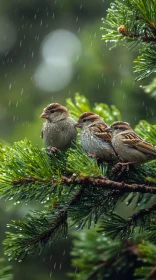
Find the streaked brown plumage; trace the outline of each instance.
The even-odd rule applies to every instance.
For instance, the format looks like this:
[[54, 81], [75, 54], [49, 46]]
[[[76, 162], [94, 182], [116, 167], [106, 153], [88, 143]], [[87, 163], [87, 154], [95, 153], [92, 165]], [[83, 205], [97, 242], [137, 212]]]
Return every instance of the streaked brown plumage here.
[[106, 130], [112, 133], [112, 144], [114, 148], [120, 159], [124, 162], [130, 162], [135, 164], [146, 162], [151, 160], [156, 159], [156, 147], [151, 144], [137, 135], [128, 123], [124, 122], [115, 122]]
[[79, 118], [77, 124], [74, 126], [81, 128], [81, 141], [82, 147], [87, 153], [104, 160], [107, 162], [112, 162], [117, 160], [117, 157], [115, 152], [111, 144], [111, 134], [105, 131], [105, 130], [108, 126], [100, 116], [92, 112], [84, 112]]

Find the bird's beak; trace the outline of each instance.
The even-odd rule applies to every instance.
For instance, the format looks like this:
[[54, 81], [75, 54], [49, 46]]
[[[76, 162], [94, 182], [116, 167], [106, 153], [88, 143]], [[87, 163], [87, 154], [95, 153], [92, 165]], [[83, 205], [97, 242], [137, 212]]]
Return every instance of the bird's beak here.
[[77, 128], [81, 128], [81, 124], [77, 122], [78, 123], [75, 123], [74, 127]]
[[112, 128], [110, 127], [108, 127], [104, 130], [107, 132], [112, 132]]
[[44, 119], [48, 118], [48, 114], [44, 112], [40, 115], [40, 118], [46, 118]]

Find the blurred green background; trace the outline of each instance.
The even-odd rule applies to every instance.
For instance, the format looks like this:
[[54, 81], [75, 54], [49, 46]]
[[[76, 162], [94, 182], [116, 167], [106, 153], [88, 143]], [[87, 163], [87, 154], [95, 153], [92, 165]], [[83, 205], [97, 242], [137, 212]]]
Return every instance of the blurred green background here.
[[[129, 50], [123, 46], [110, 50], [110, 45], [101, 40], [102, 34], [100, 30], [102, 23], [101, 18], [106, 16], [106, 11], [110, 4], [109, 0], [86, 1], [74, 0], [6, 0], [0, 2], [0, 95], [1, 99], [0, 106], [0, 139], [10, 144], [25, 137], [42, 147], [43, 145], [40, 135], [43, 121], [39, 117], [43, 109], [48, 103], [55, 102], [65, 104], [65, 99], [69, 97], [74, 98], [75, 91], [83, 94], [90, 100], [91, 104], [95, 102], [103, 102], [109, 105], [114, 104], [120, 110], [124, 120], [129, 122], [134, 126], [141, 118], [155, 124], [155, 105], [151, 98], [145, 94], [140, 86], [147, 84], [151, 79], [135, 83], [135, 76], [133, 72], [133, 60], [138, 54], [138, 49]], [[41, 279], [69, 279], [66, 274], [70, 269], [70, 261], [69, 254], [71, 247], [71, 242], [69, 237], [65, 242], [61, 242], [53, 248], [49, 248], [48, 252], [41, 256], [36, 255], [19, 264], [15, 262], [14, 271], [14, 279], [32, 280]], [[19, 218], [27, 213], [28, 209], [33, 208], [35, 205], [12, 207], [13, 203], [9, 204], [1, 201], [0, 211], [1, 215], [1, 229], [0, 238], [4, 240], [5, 225], [12, 219]], [[1, 256], [3, 250], [1, 246]]]

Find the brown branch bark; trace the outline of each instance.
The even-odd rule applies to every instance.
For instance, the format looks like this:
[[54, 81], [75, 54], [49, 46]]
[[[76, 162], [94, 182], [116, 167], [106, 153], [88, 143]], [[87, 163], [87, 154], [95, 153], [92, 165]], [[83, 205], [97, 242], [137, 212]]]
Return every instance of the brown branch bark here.
[[72, 177], [68, 178], [66, 177], [62, 177], [62, 182], [68, 185], [75, 184], [79, 184], [88, 186], [92, 186], [104, 188], [109, 188], [112, 190], [117, 190], [123, 193], [124, 192], [134, 192], [147, 193], [156, 194], [156, 187], [149, 186], [144, 184], [128, 184], [124, 182], [118, 182], [103, 178], [99, 178], [83, 177]]
[[128, 184], [124, 182], [118, 182], [104, 178], [104, 177], [97, 178], [89, 177], [68, 177], [70, 178], [63, 176], [62, 177], [58, 179], [46, 180], [42, 180], [42, 181], [35, 178], [22, 178], [21, 180], [17, 180], [12, 183], [16, 185], [18, 184], [37, 183], [48, 183], [55, 184], [59, 183], [60, 184], [62, 183], [68, 185], [73, 185], [73, 186], [77, 184], [82, 185], [86, 188], [90, 186], [110, 189], [110, 190], [114, 191], [118, 191], [118, 193], [131, 192], [148, 193], [152, 194], [156, 194], [156, 186], [151, 186], [143, 184]]
[[67, 212], [65, 211], [60, 211], [62, 212], [58, 213], [57, 217], [56, 217], [53, 219], [51, 224], [47, 230], [37, 234], [36, 235], [35, 237], [26, 239], [25, 242], [25, 244], [33, 246], [31, 245], [33, 245], [44, 242], [46, 243], [54, 232], [55, 230], [56, 232], [58, 228], [63, 226], [63, 225], [67, 224]]

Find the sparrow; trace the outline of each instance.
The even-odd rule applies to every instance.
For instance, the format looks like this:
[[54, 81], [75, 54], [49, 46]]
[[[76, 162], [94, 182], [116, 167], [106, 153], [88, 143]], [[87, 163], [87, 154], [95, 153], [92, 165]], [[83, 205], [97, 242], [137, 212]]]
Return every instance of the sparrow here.
[[129, 123], [120, 121], [115, 121], [111, 126], [106, 129], [106, 131], [111, 133], [112, 141], [112, 145], [115, 151], [118, 155], [120, 159], [122, 162], [118, 163], [122, 165], [137, 164], [143, 163], [151, 160], [156, 159], [156, 147], [154, 146], [150, 143], [138, 136], [131, 127]]
[[39, 117], [42, 118], [46, 119], [46, 122], [44, 122], [42, 131], [41, 136], [43, 138], [44, 142], [47, 147], [51, 147], [54, 152], [58, 149], [62, 151], [65, 151], [69, 146], [70, 148], [72, 141], [76, 140], [77, 133], [77, 129], [74, 127], [75, 121], [70, 115], [67, 109], [63, 106], [57, 103], [52, 103], [47, 106], [47, 107], [43, 109], [43, 113]]
[[76, 122], [75, 127], [80, 128], [81, 128], [81, 144], [83, 149], [87, 152], [89, 156], [92, 156], [97, 158], [102, 159], [107, 162], [112, 162], [117, 160], [117, 156], [111, 144], [111, 135], [110, 133], [105, 131], [105, 130], [108, 126], [100, 116], [92, 112], [85, 112], [80, 115], [80, 116], [77, 123]]

